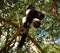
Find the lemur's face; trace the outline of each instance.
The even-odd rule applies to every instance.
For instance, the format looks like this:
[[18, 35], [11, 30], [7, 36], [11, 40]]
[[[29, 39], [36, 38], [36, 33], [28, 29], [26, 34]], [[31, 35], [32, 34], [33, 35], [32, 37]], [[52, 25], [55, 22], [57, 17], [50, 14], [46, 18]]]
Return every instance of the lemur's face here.
[[44, 17], [44, 14], [43, 13], [36, 10], [35, 9], [35, 8], [30, 6], [30, 8], [28, 7], [26, 11], [26, 18], [25, 16], [22, 20], [25, 25], [25, 27], [29, 27], [27, 26], [30, 25], [34, 27], [34, 28], [38, 28], [40, 26], [41, 22], [41, 21]]

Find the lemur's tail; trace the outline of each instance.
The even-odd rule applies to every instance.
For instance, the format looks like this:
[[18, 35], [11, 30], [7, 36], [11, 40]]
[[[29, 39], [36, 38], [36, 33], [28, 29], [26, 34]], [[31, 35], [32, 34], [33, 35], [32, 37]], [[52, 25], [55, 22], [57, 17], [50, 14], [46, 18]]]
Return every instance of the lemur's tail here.
[[27, 36], [27, 34], [23, 33], [19, 44], [18, 47], [21, 48], [23, 47], [25, 40]]

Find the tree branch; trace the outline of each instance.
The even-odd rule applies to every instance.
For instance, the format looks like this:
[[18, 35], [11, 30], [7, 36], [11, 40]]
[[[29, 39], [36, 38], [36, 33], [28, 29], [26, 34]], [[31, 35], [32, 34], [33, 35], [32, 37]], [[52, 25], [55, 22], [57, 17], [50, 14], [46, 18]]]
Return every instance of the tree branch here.
[[31, 36], [27, 36], [36, 46], [42, 53], [45, 53], [43, 50], [38, 44]]
[[14, 23], [10, 20], [6, 20], [6, 19], [0, 17], [0, 22], [2, 22], [2, 21], [6, 23], [15, 27], [18, 29], [20, 27], [18, 25]]
[[[18, 29], [15, 35], [14, 36], [11, 40], [11, 41], [8, 42], [0, 51], [1, 52], [8, 46], [9, 46], [14, 39], [19, 35], [20, 35], [21, 28], [16, 24], [12, 22], [10, 21], [12, 20], [7, 20], [3, 18], [0, 17], [0, 23], [2, 21], [7, 23], [17, 28]], [[28, 36], [27, 36], [37, 47], [42, 53], [45, 53], [42, 49], [32, 37]]]
[[11, 41], [8, 42], [0, 51], [1, 52], [8, 46], [9, 46], [14, 39], [16, 39], [17, 36], [20, 35], [20, 28], [19, 28], [14, 36], [11, 40]]

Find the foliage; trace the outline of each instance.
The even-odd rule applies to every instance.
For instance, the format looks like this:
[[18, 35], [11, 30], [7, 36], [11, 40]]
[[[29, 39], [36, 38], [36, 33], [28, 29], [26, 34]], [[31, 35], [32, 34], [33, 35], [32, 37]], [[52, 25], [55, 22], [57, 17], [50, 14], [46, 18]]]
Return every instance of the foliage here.
[[[0, 53], [2, 50], [2, 53], [40, 53], [41, 51], [37, 48], [37, 44], [36, 46], [37, 43], [43, 50], [44, 51], [47, 53], [60, 53], [60, 47], [59, 49], [60, 45], [60, 41], [59, 43], [60, 40], [58, 40], [60, 37], [60, 1], [56, 1], [57, 5], [57, 10], [56, 8], [57, 12], [55, 13], [54, 11], [53, 13], [51, 9], [53, 9], [52, 6], [53, 0], [35, 0], [35, 1], [34, 5], [36, 9], [42, 11], [44, 14], [45, 12], [45, 17], [41, 22], [40, 28], [39, 28], [36, 30], [34, 30], [30, 28], [29, 30], [29, 34], [28, 35], [33, 38], [32, 39], [31, 41], [28, 36], [28, 39], [27, 37], [25, 44], [22, 49], [19, 49], [17, 46], [20, 40], [21, 36], [20, 35], [19, 33], [21, 32], [17, 29], [19, 27], [16, 28], [16, 25], [17, 25], [19, 26], [20, 22], [21, 24], [20, 26], [22, 27], [22, 23], [21, 22], [23, 16], [24, 17], [25, 16], [25, 12], [28, 5], [32, 3], [30, 0], [1, 0], [0, 3]], [[8, 20], [8, 21], [2, 21], [1, 18]], [[16, 24], [15, 26], [14, 24], [10, 25], [12, 21], [14, 23]], [[15, 38], [16, 33], [17, 35], [18, 33], [19, 35], [16, 36]], [[36, 44], [35, 43], [34, 41], [36, 41]], [[8, 22], [9, 24], [6, 23]], [[13, 27], [14, 25], [15, 27]]]

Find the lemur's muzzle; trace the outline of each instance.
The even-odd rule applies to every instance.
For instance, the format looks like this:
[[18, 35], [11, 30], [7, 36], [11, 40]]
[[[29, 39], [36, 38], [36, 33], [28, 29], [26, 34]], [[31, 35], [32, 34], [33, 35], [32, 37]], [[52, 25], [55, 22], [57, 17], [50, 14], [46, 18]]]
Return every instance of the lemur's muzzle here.
[[40, 24], [40, 19], [35, 18], [35, 20], [34, 18], [32, 24], [33, 28], [39, 28], [39, 27], [41, 23]]
[[41, 23], [37, 21], [33, 22], [33, 27], [35, 28], [39, 28], [39, 27]]

